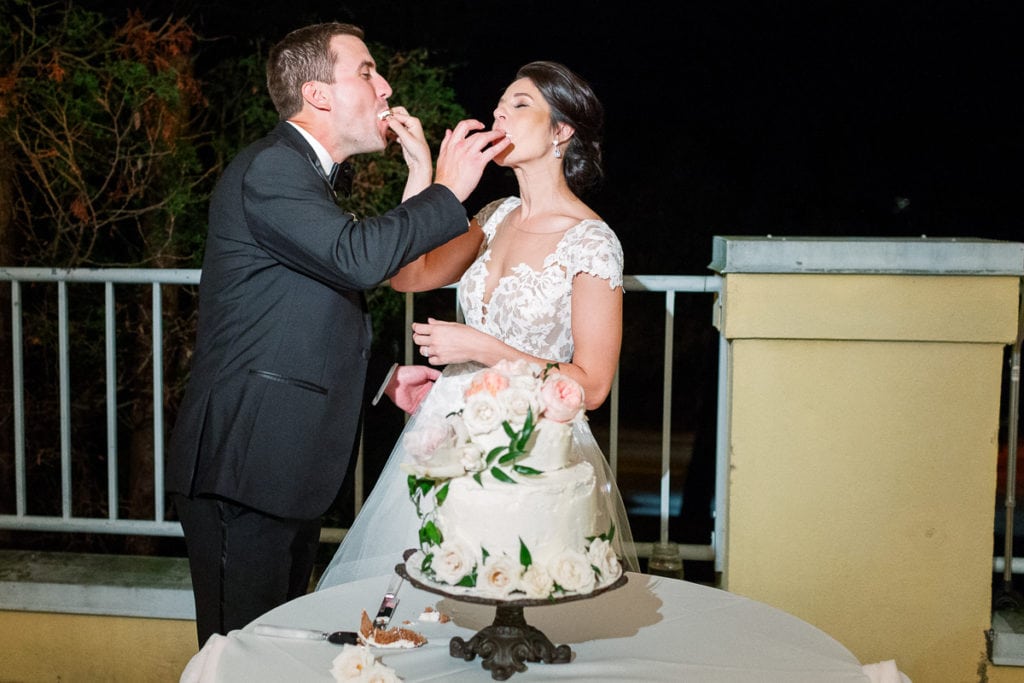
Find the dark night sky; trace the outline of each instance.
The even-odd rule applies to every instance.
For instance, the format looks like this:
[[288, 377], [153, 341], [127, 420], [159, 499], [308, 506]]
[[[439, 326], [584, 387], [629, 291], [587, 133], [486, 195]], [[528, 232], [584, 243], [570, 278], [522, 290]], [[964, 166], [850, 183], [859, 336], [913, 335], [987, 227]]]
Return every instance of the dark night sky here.
[[[194, 0], [182, 4], [204, 35], [223, 37], [225, 46], [260, 34], [270, 43], [291, 28], [314, 21], [341, 20], [363, 25], [368, 39], [400, 48], [427, 47], [437, 65], [455, 64], [453, 84], [464, 107], [487, 123], [498, 95], [520, 64], [536, 59], [561, 60], [589, 80], [606, 106], [606, 183], [589, 201], [620, 235], [627, 253], [627, 272], [706, 274], [712, 234], [740, 234], [890, 236], [919, 234], [1024, 240], [1020, 217], [1021, 160], [1024, 144], [1022, 14], [1018, 0], [998, 2], [877, 2], [710, 0], [703, 2], [631, 2], [435, 0], [299, 0], [260, 6]], [[513, 188], [495, 168], [468, 203], [470, 208]]]

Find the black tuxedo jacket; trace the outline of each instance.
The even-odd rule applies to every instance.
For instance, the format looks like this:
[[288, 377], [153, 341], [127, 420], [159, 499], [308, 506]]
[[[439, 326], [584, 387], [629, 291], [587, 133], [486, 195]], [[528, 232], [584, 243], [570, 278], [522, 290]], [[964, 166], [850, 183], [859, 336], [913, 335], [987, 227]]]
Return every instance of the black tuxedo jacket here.
[[335, 498], [345, 474], [357, 432], [371, 342], [371, 326], [362, 291], [380, 283], [417, 256], [466, 231], [468, 223], [464, 207], [448, 189], [436, 184], [381, 216], [356, 221], [336, 204], [328, 183], [316, 166], [314, 150], [290, 124], [282, 122], [266, 137], [246, 148], [230, 164], [213, 192], [199, 294], [199, 321], [190, 377], [168, 447], [166, 490], [187, 495], [214, 494], [276, 516], [311, 520], [324, 512]]

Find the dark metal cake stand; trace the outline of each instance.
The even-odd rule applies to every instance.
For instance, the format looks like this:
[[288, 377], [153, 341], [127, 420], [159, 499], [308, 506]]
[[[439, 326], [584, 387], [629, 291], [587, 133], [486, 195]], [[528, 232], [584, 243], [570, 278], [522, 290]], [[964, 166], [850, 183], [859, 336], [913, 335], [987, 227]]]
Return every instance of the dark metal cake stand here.
[[[418, 588], [459, 601], [478, 604], [495, 605], [496, 611], [492, 624], [482, 629], [467, 641], [457, 636], [450, 640], [450, 655], [471, 662], [478, 654], [482, 659], [481, 666], [490, 672], [494, 680], [507, 680], [515, 673], [527, 670], [526, 662], [567, 663], [571, 662], [572, 652], [568, 645], [555, 646], [545, 634], [538, 629], [526, 623], [523, 607], [556, 605], [574, 601], [588, 599], [625, 585], [628, 580], [624, 573], [613, 583], [585, 595], [574, 595], [551, 599], [499, 600], [451, 593], [438, 586], [411, 577], [404, 564], [399, 564], [394, 568], [397, 573]], [[406, 560], [415, 550], [407, 550], [405, 554]]]

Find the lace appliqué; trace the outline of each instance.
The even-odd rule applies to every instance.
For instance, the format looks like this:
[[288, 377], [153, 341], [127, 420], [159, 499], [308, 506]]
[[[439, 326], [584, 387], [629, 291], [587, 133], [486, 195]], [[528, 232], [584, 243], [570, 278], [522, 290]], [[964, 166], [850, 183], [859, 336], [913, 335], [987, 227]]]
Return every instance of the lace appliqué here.
[[571, 297], [573, 277], [582, 272], [607, 280], [610, 288], [622, 287], [623, 257], [621, 245], [614, 233], [602, 220], [583, 220], [565, 232], [554, 251], [545, 258], [542, 270], [536, 271], [525, 263], [514, 267], [510, 274], [501, 278], [485, 304], [487, 269], [491, 254], [489, 245], [500, 222], [521, 203], [516, 196], [490, 203], [476, 215], [486, 237], [481, 254], [465, 273], [459, 283], [459, 301], [467, 324], [495, 336], [511, 346], [531, 355], [563, 362], [571, 361], [573, 354]]

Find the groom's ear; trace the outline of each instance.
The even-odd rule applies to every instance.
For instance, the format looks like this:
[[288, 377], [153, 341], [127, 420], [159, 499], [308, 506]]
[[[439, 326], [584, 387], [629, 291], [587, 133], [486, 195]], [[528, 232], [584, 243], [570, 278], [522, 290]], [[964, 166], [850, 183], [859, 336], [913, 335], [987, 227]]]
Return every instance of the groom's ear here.
[[308, 103], [313, 107], [317, 109], [324, 110], [330, 109], [331, 105], [330, 98], [324, 83], [317, 81], [306, 81], [301, 88], [301, 93], [304, 101]]

